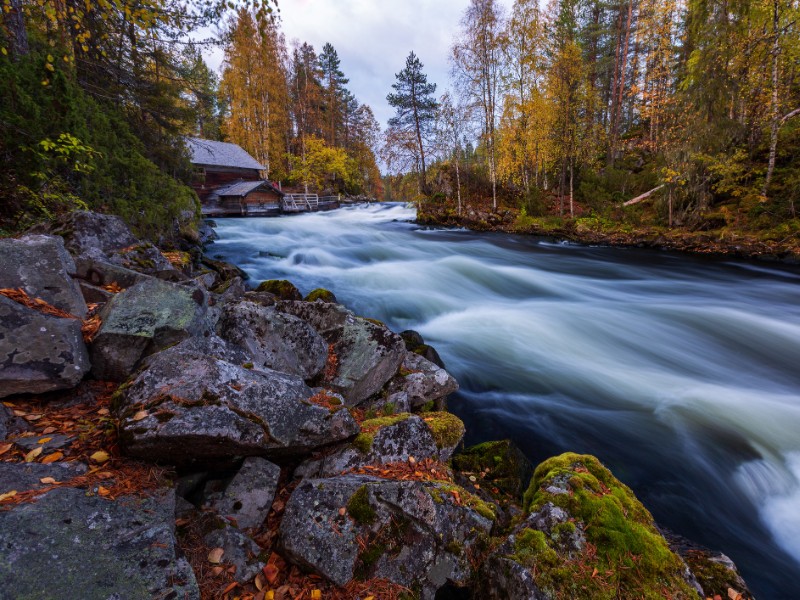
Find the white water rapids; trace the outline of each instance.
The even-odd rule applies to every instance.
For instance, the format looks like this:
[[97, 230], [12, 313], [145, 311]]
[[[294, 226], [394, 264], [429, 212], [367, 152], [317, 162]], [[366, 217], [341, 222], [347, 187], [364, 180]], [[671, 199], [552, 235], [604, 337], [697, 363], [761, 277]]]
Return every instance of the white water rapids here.
[[240, 265], [255, 280], [289, 278], [305, 293], [324, 286], [356, 313], [382, 320], [395, 330], [416, 329], [437, 349], [463, 389], [449, 407], [466, 421], [471, 442], [512, 437], [534, 463], [565, 450], [595, 454], [636, 492], [661, 525], [725, 553], [736, 561], [758, 599], [800, 599], [800, 269], [707, 260], [661, 252], [583, 247], [509, 235], [421, 229], [413, 224], [414, 210], [396, 204], [351, 207], [332, 212], [276, 218], [218, 219], [219, 240], [208, 249], [209, 254]]

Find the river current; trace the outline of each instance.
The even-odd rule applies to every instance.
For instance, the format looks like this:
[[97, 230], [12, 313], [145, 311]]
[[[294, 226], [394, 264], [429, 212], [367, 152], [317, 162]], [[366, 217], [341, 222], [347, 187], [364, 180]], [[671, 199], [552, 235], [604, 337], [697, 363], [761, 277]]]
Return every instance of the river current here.
[[331, 212], [272, 218], [218, 219], [219, 239], [207, 252], [239, 265], [255, 280], [290, 278], [304, 294], [320, 286], [334, 291], [339, 301], [358, 314], [383, 320], [394, 330], [416, 329], [437, 349], [462, 388], [449, 407], [467, 423], [469, 443], [511, 437], [534, 463], [564, 451], [594, 454], [636, 492], [661, 525], [732, 557], [759, 600], [800, 599], [800, 269], [731, 261], [710, 260], [663, 252], [582, 246], [511, 235], [421, 228], [413, 224], [414, 210], [398, 204], [352, 206]]

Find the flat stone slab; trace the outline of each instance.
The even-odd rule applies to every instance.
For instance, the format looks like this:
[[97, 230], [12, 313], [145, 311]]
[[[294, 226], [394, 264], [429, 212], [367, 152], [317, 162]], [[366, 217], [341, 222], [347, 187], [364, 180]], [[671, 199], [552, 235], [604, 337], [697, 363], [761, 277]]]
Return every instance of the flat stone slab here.
[[55, 390], [72, 388], [78, 384], [90, 368], [89, 356], [81, 332], [81, 322], [75, 319], [54, 317], [26, 307], [0, 295], [0, 397], [24, 393], [42, 393]]
[[38, 298], [81, 319], [86, 316], [87, 308], [82, 295], [76, 283], [72, 278], [76, 271], [75, 263], [65, 248], [63, 240], [58, 236], [28, 235], [18, 239], [10, 238], [0, 239], [0, 288], [21, 288], [31, 297]]
[[174, 532], [174, 492], [168, 491], [149, 498], [127, 497], [112, 501], [87, 495], [85, 490], [65, 488], [50, 491], [34, 502], [16, 505], [0, 512], [0, 598], [51, 600], [139, 600], [147, 598], [173, 598], [200, 600], [200, 593], [192, 570], [185, 558], [179, 558]]

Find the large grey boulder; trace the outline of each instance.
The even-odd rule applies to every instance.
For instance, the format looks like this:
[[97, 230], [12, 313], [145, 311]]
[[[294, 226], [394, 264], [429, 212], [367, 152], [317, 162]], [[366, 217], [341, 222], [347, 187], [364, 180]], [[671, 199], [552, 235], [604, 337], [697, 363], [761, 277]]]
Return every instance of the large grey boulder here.
[[49, 464], [35, 463], [22, 463], [0, 462], [0, 494], [15, 491], [19, 492], [31, 490], [38, 490], [49, 486], [53, 484], [42, 483], [41, 479], [51, 477], [60, 484], [84, 474], [87, 470], [87, 465], [77, 462], [57, 462]]
[[[329, 477], [341, 474], [345, 471], [367, 465], [374, 465], [397, 462], [407, 462], [412, 456], [416, 461], [430, 458], [439, 460], [439, 449], [429, 427], [419, 416], [407, 414], [395, 416], [366, 421], [361, 425], [368, 430], [359, 435], [354, 443], [345, 446], [319, 459], [311, 459], [300, 465], [295, 472], [295, 476], [308, 477]], [[370, 423], [375, 423], [377, 430], [371, 431]]]
[[102, 324], [92, 344], [93, 375], [100, 379], [119, 381], [126, 379], [142, 358], [194, 335], [202, 335], [210, 328], [206, 318], [207, 308], [207, 294], [199, 288], [185, 287], [154, 279], [147, 279], [114, 296], [100, 313]]
[[199, 600], [200, 595], [192, 569], [184, 558], [179, 558], [174, 532], [174, 491], [166, 491], [147, 498], [127, 497], [112, 501], [87, 495], [85, 490], [65, 488], [50, 491], [33, 503], [21, 503], [0, 513], [0, 598], [70, 600], [78, 598], [85, 600], [139, 600], [145, 598], [175, 598]]
[[264, 367], [299, 376], [303, 379], [311, 379], [324, 368], [329, 350], [324, 339], [306, 322], [294, 316], [278, 312], [274, 307], [266, 307], [249, 301], [227, 303], [223, 308], [217, 326], [217, 332], [223, 338], [246, 349], [252, 357], [254, 365], [260, 368]]
[[247, 529], [260, 527], [266, 519], [274, 498], [281, 472], [278, 466], [260, 457], [251, 456], [245, 459], [239, 470], [227, 486], [219, 499], [212, 503], [213, 507], [221, 517], [231, 520], [241, 529]]
[[91, 367], [81, 331], [81, 322], [75, 319], [54, 317], [26, 307], [0, 295], [0, 397], [23, 393], [38, 393], [71, 388], [78, 384]]
[[325, 385], [342, 394], [349, 406], [357, 405], [378, 392], [396, 373], [406, 354], [405, 344], [401, 338], [383, 325], [355, 315], [337, 304], [318, 302], [282, 302], [277, 305], [279, 310], [292, 314], [308, 322], [333, 347], [336, 369], [326, 377]]
[[358, 426], [347, 410], [332, 411], [307, 401], [313, 393], [300, 378], [274, 371], [249, 369], [177, 346], [156, 354], [121, 394], [119, 408], [121, 436], [125, 450], [129, 455], [174, 463], [252, 455], [269, 456], [306, 453], [315, 448], [345, 439], [359, 432]]
[[8, 238], [0, 240], [0, 288], [22, 288], [31, 298], [40, 298], [52, 305], [82, 319], [86, 316], [87, 308], [82, 295], [72, 276], [77, 271], [74, 262], [65, 248], [63, 240], [57, 236], [28, 235], [18, 239]]
[[415, 409], [431, 402], [440, 406], [445, 398], [459, 389], [457, 381], [444, 369], [414, 352], [407, 352], [404, 357], [400, 373], [391, 382], [388, 388], [390, 394], [405, 393], [411, 409]]
[[313, 570], [340, 586], [354, 579], [384, 578], [410, 588], [419, 589], [421, 599], [432, 599], [439, 588], [449, 583], [458, 586], [467, 585], [470, 575], [469, 556], [479, 541], [490, 533], [492, 512], [462, 489], [436, 482], [393, 481], [364, 476], [348, 475], [334, 478], [304, 480], [290, 496], [280, 528], [281, 541], [285, 554], [292, 562]]

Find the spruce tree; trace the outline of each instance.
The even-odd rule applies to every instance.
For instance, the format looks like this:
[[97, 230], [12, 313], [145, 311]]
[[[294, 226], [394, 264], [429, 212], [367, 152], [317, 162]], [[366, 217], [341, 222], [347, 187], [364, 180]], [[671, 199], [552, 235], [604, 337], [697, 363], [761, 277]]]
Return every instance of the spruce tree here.
[[417, 143], [418, 161], [421, 168], [420, 173], [420, 189], [421, 193], [427, 193], [426, 169], [425, 158], [426, 140], [436, 123], [438, 104], [434, 95], [436, 88], [436, 83], [427, 83], [427, 75], [422, 72], [423, 65], [413, 51], [407, 56], [405, 69], [396, 74], [397, 81], [392, 86], [395, 92], [387, 96], [388, 103], [396, 109], [396, 115], [389, 120], [390, 129], [414, 134]]

